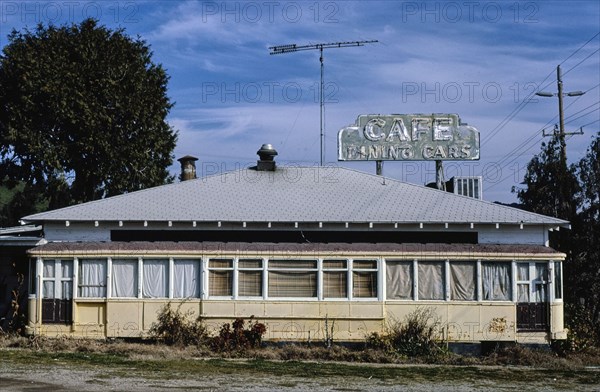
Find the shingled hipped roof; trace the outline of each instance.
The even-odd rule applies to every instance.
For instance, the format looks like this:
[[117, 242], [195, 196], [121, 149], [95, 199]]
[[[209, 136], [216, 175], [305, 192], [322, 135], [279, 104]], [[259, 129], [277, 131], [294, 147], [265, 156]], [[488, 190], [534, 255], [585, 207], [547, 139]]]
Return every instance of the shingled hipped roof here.
[[279, 222], [339, 222], [362, 223], [366, 222], [389, 223], [482, 223], [541, 224], [557, 226], [568, 225], [566, 221], [509, 207], [340, 167], [282, 167], [273, 172], [244, 169], [217, 175], [152, 188], [73, 206], [32, 215], [22, 218], [27, 222], [70, 221], [118, 221]]

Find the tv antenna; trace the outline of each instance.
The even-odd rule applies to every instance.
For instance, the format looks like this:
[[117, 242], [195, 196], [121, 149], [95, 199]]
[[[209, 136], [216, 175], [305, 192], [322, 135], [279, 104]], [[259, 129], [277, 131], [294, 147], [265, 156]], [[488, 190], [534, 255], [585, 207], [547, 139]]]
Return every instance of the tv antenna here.
[[320, 50], [320, 89], [319, 93], [320, 107], [320, 166], [323, 166], [325, 155], [325, 142], [324, 119], [324, 61], [323, 50], [330, 48], [337, 48], [361, 46], [371, 43], [377, 43], [379, 40], [371, 40], [367, 41], [354, 41], [344, 42], [324, 43], [304, 45], [300, 45], [292, 44], [268, 47], [271, 50], [269, 55], [290, 53], [299, 51], [312, 50]]

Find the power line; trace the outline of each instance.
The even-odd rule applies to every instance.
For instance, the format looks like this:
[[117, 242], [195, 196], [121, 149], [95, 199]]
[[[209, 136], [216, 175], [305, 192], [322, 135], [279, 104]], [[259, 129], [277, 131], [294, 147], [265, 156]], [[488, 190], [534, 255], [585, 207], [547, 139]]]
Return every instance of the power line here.
[[582, 45], [570, 55], [566, 58], [560, 63], [561, 65], [565, 63], [568, 60], [582, 49], [595, 38], [599, 36], [600, 35], [600, 31], [599, 33], [597, 33]]
[[[486, 144], [512, 120], [527, 104], [531, 102], [530, 98], [534, 95], [534, 91], [525, 97], [517, 106], [513, 111], [506, 116], [491, 132], [489, 136], [484, 139], [481, 144], [482, 148]], [[568, 60], [580, 51], [592, 41], [600, 35], [600, 33], [597, 33], [589, 39], [583, 44], [560, 63], [562, 65]], [[575, 66], [568, 70], [569, 71], [576, 67], [585, 61], [598, 51], [597, 50], [590, 55], [589, 55], [583, 60]], [[553, 73], [555, 71], [551, 71], [538, 85], [543, 85], [546, 81]], [[551, 85], [553, 83], [551, 82], [546, 85], [540, 88], [542, 90]]]
[[570, 71], [574, 69], [580, 65], [595, 54], [599, 52], [600, 52], [600, 48], [595, 51], [591, 53], [578, 63], [572, 67], [568, 70], [563, 73], [563, 75], [565, 75], [569, 73]]

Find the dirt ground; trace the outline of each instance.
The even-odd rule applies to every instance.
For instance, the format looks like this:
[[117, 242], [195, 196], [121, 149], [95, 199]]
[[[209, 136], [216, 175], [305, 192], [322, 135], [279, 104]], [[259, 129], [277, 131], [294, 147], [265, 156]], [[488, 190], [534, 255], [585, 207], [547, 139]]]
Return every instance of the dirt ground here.
[[[486, 367], [476, 369], [482, 377], [475, 379], [468, 377], [461, 379], [460, 375], [444, 380], [429, 381], [421, 377], [412, 377], [411, 371], [422, 373], [423, 365], [416, 366], [406, 365], [365, 365], [376, 367], [392, 367], [401, 370], [405, 377], [379, 377], [329, 376], [301, 374], [272, 375], [261, 372], [250, 374], [246, 372], [239, 373], [226, 369], [218, 372], [189, 374], [174, 374], [170, 377], [164, 373], [157, 377], [154, 371], [135, 368], [104, 366], [80, 366], [57, 359], [53, 364], [37, 363], [24, 364], [10, 361], [0, 352], [4, 358], [0, 359], [0, 390], [8, 392], [43, 391], [189, 391], [318, 391], [436, 391], [485, 391], [508, 390], [531, 391], [600, 391], [600, 384], [573, 384], [573, 380], [553, 377], [551, 373], [546, 373], [536, 381], [526, 380], [519, 381], [511, 380], [511, 369], [503, 367], [493, 369], [503, 371], [502, 380], [486, 378]], [[448, 371], [447, 367], [432, 366], [433, 371]], [[520, 368], [518, 378], [522, 378], [524, 369]], [[600, 372], [600, 369], [590, 369], [589, 372]], [[591, 380], [598, 379], [596, 374]], [[455, 370], [460, 374], [460, 367]]]

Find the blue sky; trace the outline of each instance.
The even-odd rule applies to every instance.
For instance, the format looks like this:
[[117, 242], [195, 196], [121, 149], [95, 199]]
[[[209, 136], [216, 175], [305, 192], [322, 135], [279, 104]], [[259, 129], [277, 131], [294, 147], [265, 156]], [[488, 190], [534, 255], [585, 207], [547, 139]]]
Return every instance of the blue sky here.
[[[269, 56], [269, 46], [295, 43], [299, 45], [364, 40], [379, 40], [373, 45], [325, 50], [325, 105], [326, 163], [375, 172], [375, 163], [337, 162], [337, 130], [354, 122], [358, 114], [425, 113], [458, 113], [463, 121], [479, 129], [481, 136], [481, 160], [472, 162], [446, 162], [446, 175], [483, 175], [485, 200], [509, 202], [517, 200], [510, 190], [522, 180], [528, 160], [539, 151], [544, 127], [550, 131], [558, 120], [558, 99], [531, 97], [536, 90], [556, 92], [556, 66], [561, 63], [565, 92], [583, 90], [586, 95], [565, 98], [566, 131], [574, 131], [584, 126], [585, 135], [568, 137], [568, 156], [571, 163], [580, 159], [600, 125], [600, 2], [594, 1], [324, 1], [290, 2], [284, 1], [206, 2], [188, 1], [0, 1], [0, 46], [7, 45], [6, 35], [14, 28], [34, 27], [38, 23], [77, 23], [86, 17], [96, 17], [109, 28], [123, 27], [129, 35], [142, 37], [152, 47], [154, 61], [163, 64], [171, 78], [168, 93], [175, 105], [168, 120], [180, 133], [175, 156], [197, 155], [200, 176], [255, 164], [256, 152], [263, 143], [272, 143], [279, 153], [279, 163], [310, 166], [319, 164], [319, 52], [315, 50]], [[384, 176], [419, 184], [434, 181], [434, 162], [384, 162]], [[176, 162], [173, 173], [180, 171]]]

